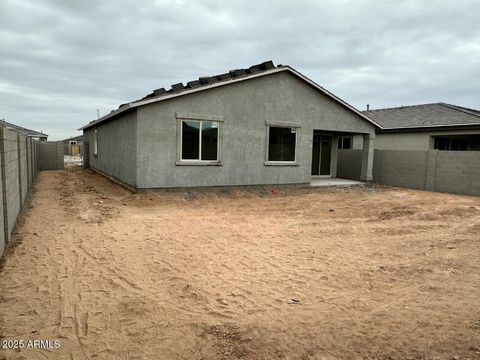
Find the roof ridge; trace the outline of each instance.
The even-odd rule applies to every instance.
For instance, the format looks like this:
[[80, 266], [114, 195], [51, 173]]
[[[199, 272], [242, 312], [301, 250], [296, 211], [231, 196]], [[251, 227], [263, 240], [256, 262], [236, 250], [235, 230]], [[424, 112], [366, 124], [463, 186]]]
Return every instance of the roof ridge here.
[[455, 110], [463, 112], [467, 114], [475, 116], [480, 117], [480, 110], [477, 110], [460, 106], [455, 105], [441, 102], [441, 105]]
[[378, 111], [387, 110], [400, 109], [416, 107], [427, 106], [436, 105], [440, 105], [444, 103], [439, 102], [435, 102], [437, 103], [426, 103], [422, 104], [406, 105], [399, 106], [395, 107], [390, 107], [377, 109], [365, 110], [361, 112], [367, 112]]

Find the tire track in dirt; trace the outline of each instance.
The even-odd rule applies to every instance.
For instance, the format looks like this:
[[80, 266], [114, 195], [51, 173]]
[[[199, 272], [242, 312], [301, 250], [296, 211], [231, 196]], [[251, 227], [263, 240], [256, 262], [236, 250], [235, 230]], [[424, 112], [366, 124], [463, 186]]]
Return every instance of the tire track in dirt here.
[[5, 333], [25, 336], [36, 330], [39, 337], [61, 334], [63, 341], [62, 353], [44, 351], [14, 354], [11, 359], [31, 358], [62, 359], [239, 359], [282, 358], [286, 359], [349, 358], [354, 351], [361, 358], [448, 358], [456, 356], [475, 358], [477, 346], [478, 300], [473, 295], [478, 283], [478, 265], [474, 256], [478, 247], [478, 214], [471, 212], [469, 206], [480, 207], [478, 200], [459, 196], [393, 189], [370, 191], [366, 189], [343, 191], [289, 190], [279, 195], [240, 191], [229, 194], [131, 194], [91, 171], [69, 171], [39, 174], [43, 193], [38, 193], [36, 212], [22, 234], [28, 246], [19, 247], [7, 270], [8, 279], [0, 278], [7, 304], [13, 315], [6, 314]]
[[[79, 296], [76, 287], [76, 280], [75, 275], [79, 273], [81, 269], [78, 268], [79, 258], [73, 248], [78, 242], [78, 238], [73, 224], [69, 224], [63, 233], [62, 244], [63, 251], [62, 272], [59, 278], [61, 295], [60, 293], [60, 323], [58, 331], [60, 337], [69, 342], [70, 354], [72, 359], [85, 360], [89, 359], [83, 348], [79, 332], [79, 321], [77, 317], [77, 310], [76, 306]], [[61, 192], [64, 198], [69, 198], [72, 203], [76, 204], [75, 189], [72, 187], [76, 184], [70, 175], [63, 182]], [[72, 215], [71, 212], [75, 207], [66, 207], [65, 204], [59, 204], [63, 212], [63, 216], [67, 218]]]
[[[169, 300], [165, 296], [158, 297], [163, 294], [148, 286], [142, 286], [129, 278], [123, 269], [115, 265], [114, 255], [108, 249], [100, 244], [96, 250], [98, 252], [98, 256], [92, 254], [82, 240], [83, 237], [71, 236], [70, 243], [75, 245], [72, 253], [78, 257], [82, 258], [95, 268], [97, 272], [95, 275], [98, 283], [106, 282], [111, 284], [114, 287], [118, 286], [123, 289], [122, 292], [132, 295], [135, 294], [141, 298], [146, 297], [151, 301], [155, 303], [161, 302], [162, 313], [167, 314], [170, 311], [175, 311], [179, 317], [187, 318], [201, 316], [215, 311], [211, 309], [203, 311], [194, 311], [187, 306], [182, 306]], [[76, 205], [66, 208], [70, 214], [80, 214], [80, 219], [82, 213], [89, 212], [98, 212], [98, 201], [103, 197], [103, 193], [99, 188], [88, 183], [84, 177], [76, 177], [74, 172], [66, 172], [64, 182], [69, 185], [62, 188], [63, 195]], [[110, 220], [111, 216], [103, 217], [102, 213], [93, 216], [96, 218], [95, 224], [102, 224], [106, 221]], [[112, 206], [112, 200], [117, 203], [123, 202], [125, 198], [130, 196], [130, 194], [124, 195], [120, 198], [114, 198], [110, 197], [108, 206]], [[82, 227], [79, 231], [86, 235], [85, 231], [86, 229]], [[168, 322], [167, 316], [164, 315], [164, 321]], [[167, 260], [166, 264], [172, 266]], [[88, 219], [85, 223], [89, 224]], [[94, 227], [89, 230], [93, 231]], [[103, 259], [98, 258], [100, 255]], [[71, 233], [74, 235], [75, 231]]]

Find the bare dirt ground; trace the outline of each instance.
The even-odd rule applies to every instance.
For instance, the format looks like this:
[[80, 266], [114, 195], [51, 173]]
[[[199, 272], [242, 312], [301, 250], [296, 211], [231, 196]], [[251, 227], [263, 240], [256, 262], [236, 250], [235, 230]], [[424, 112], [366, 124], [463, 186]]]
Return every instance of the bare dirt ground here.
[[480, 359], [480, 198], [392, 188], [238, 190], [213, 193], [154, 193], [134, 194], [89, 171], [69, 169], [63, 172], [42, 172], [15, 236], [16, 245], [8, 249], [0, 274], [0, 337], [4, 339], [61, 339], [60, 349], [0, 350], [0, 359], [394, 359]]

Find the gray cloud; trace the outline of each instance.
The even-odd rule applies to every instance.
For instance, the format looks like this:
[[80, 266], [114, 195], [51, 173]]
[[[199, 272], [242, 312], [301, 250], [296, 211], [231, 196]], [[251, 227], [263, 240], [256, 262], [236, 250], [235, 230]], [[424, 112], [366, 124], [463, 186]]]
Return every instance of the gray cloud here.
[[272, 59], [275, 63], [288, 64], [361, 110], [369, 102], [373, 108], [442, 101], [480, 109], [480, 29], [477, 18], [480, 11], [480, 4], [477, 0], [451, 1], [315, 1], [311, 0], [285, 1], [134, 1], [52, 0], [42, 2], [3, 0], [0, 13], [0, 118], [49, 133], [54, 138], [63, 138], [75, 134], [78, 127], [95, 118], [97, 108], [103, 115], [123, 103], [141, 97], [156, 88]]

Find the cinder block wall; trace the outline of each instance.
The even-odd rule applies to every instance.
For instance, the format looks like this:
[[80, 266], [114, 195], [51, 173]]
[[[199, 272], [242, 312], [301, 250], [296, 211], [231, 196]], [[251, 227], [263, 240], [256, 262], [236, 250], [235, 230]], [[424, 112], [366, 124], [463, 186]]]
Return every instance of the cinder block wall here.
[[19, 175], [19, 164], [18, 159], [19, 151], [18, 146], [17, 133], [8, 130], [4, 130], [2, 140], [3, 144], [2, 149], [2, 155], [3, 159], [2, 164], [2, 180], [4, 187], [4, 196], [3, 200], [4, 204], [4, 216], [6, 228], [5, 240], [8, 242], [21, 206], [20, 196]]
[[[375, 150], [373, 173], [374, 181], [383, 184], [415, 189], [480, 196], [480, 151], [440, 151], [436, 150], [422, 151], [390, 150]], [[360, 176], [361, 156], [361, 151], [355, 150], [338, 150], [338, 165], [337, 177], [358, 180]]]
[[29, 189], [28, 186], [28, 176], [27, 163], [28, 165], [27, 156], [27, 150], [26, 145], [27, 141], [27, 137], [25, 137], [18, 135], [18, 142], [19, 156], [18, 160], [19, 166], [19, 182], [21, 201], [22, 206], [25, 201]]
[[83, 167], [86, 169], [90, 167], [89, 154], [89, 142], [85, 141], [83, 145], [81, 147], [81, 154], [83, 158]]
[[39, 142], [35, 141], [32, 143], [33, 147], [32, 155], [33, 165], [33, 177], [35, 178], [39, 170], [38, 161], [39, 152], [38, 149], [38, 143]]
[[382, 184], [386, 184], [410, 188], [421, 189], [425, 189], [427, 156], [427, 151], [410, 151], [388, 150], [375, 150], [373, 176], [375, 181]]
[[30, 187], [32, 183], [33, 170], [32, 167], [32, 140], [31, 138], [27, 138], [26, 140], [26, 144], [27, 164], [27, 173], [28, 187]]
[[359, 180], [361, 175], [361, 171], [362, 157], [363, 150], [346, 150], [339, 149], [337, 152], [337, 177], [340, 178], [355, 180]]
[[[0, 202], [0, 258], [3, 253], [5, 245], [8, 240], [5, 236], [6, 235], [4, 217], [4, 204], [3, 200], [5, 197], [3, 181], [4, 180], [0, 181], [0, 193], [2, 197], [1, 201]], [[3, 170], [4, 157], [0, 156], [0, 160], [1, 178], [3, 179]], [[3, 151], [1, 151], [2, 146], [2, 142], [1, 137], [3, 137], [3, 134], [1, 132], [2, 129], [0, 127], [0, 155], [3, 154]]]
[[[434, 176], [433, 190], [443, 192], [449, 192], [453, 193], [475, 195], [480, 196], [480, 151], [463, 151], [459, 152], [439, 151], [429, 153], [436, 153], [436, 166]], [[435, 156], [435, 154], [431, 154], [430, 157]]]
[[29, 191], [33, 184], [37, 174], [37, 142], [12, 130], [10, 130], [0, 127], [0, 163], [1, 175], [0, 188], [1, 192], [0, 211], [0, 257], [2, 254], [5, 246], [10, 240], [18, 215], [22, 208]]
[[36, 144], [38, 144], [39, 154], [38, 158], [39, 162], [39, 170], [59, 170], [64, 169], [64, 149], [62, 141], [40, 141]]

